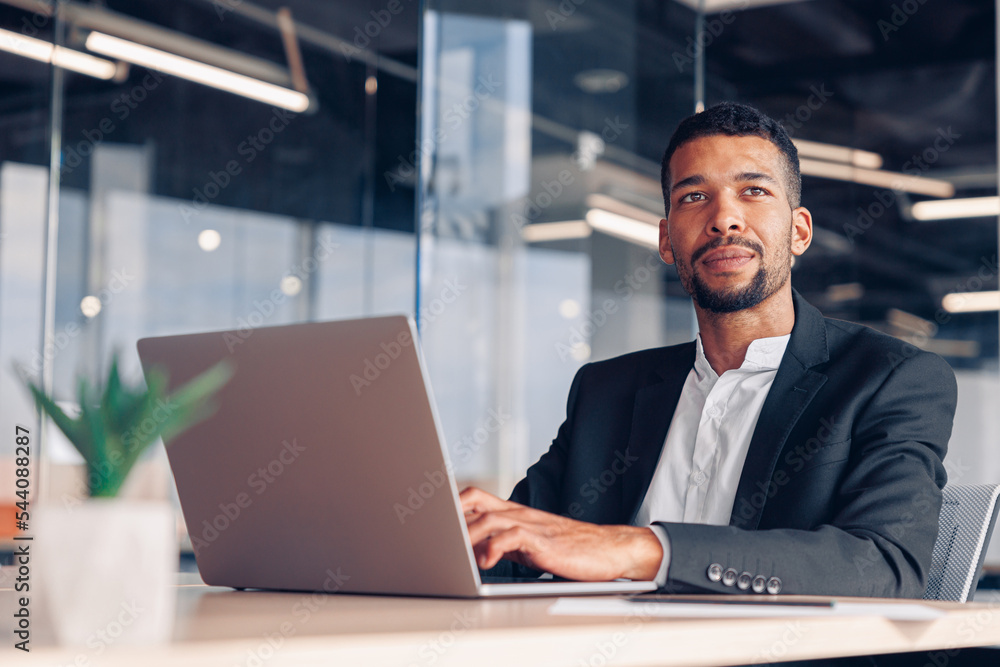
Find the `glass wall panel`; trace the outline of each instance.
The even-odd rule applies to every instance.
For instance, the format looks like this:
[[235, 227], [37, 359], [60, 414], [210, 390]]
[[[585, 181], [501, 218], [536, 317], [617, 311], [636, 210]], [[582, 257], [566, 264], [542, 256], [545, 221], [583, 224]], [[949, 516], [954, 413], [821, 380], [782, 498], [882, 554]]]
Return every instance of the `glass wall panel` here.
[[[524, 4], [431, 0], [424, 17], [423, 44], [420, 283], [423, 344], [457, 475], [504, 494], [551, 442], [564, 415], [569, 384], [582, 363], [690, 337], [692, 322], [689, 300], [668, 289], [669, 270], [655, 253], [656, 224], [664, 211], [658, 182], [659, 158], [674, 124], [693, 109], [692, 67], [676, 65], [672, 54], [684, 52], [694, 24], [694, 10], [674, 3], [608, 2]], [[462, 287], [451, 302], [449, 285]]]
[[[112, 68], [105, 78], [58, 70], [0, 51], [0, 75], [10, 81], [0, 120], [5, 126], [0, 183], [0, 296], [3, 424], [35, 419], [22, 384], [10, 376], [10, 361], [19, 360], [31, 377], [40, 378], [42, 357], [54, 372], [53, 389], [58, 399], [73, 402], [76, 375], [105, 373], [113, 350], [121, 351], [124, 371], [132, 381], [140, 377], [134, 341], [145, 336], [231, 328], [249, 329], [300, 321], [416, 311], [415, 173], [393, 181], [383, 175], [412, 153], [416, 138], [418, 4], [406, 4], [387, 21], [373, 22], [370, 3], [262, 0], [251, 2], [112, 0], [100, 3], [60, 2], [57, 22], [50, 2], [0, 1], [0, 27], [34, 34], [99, 58]], [[54, 108], [58, 215], [53, 337], [40, 354], [49, 163], [47, 133], [50, 107]], [[253, 97], [196, 81], [164, 64], [164, 53], [233, 72], [279, 88], [284, 98]], [[76, 471], [55, 467], [52, 494], [79, 493]], [[79, 457], [52, 429], [51, 458], [57, 463], [76, 463]], [[167, 480], [161, 461], [150, 461], [160, 479]], [[55, 96], [48, 90], [55, 71]]]
[[[16, 7], [0, 6], [0, 132], [0, 429], [7, 435], [0, 444], [0, 476], [5, 482], [0, 489], [0, 545], [13, 529], [12, 510], [16, 499], [14, 482], [14, 426], [21, 425], [37, 436], [38, 424], [33, 406], [13, 367], [15, 361], [27, 367], [40, 367], [44, 357], [55, 353], [55, 341], [46, 346], [42, 344], [45, 232], [48, 209], [48, 182], [51, 72], [48, 65], [11, 53], [29, 38], [41, 40], [31, 45], [42, 49], [51, 44], [51, 20]], [[65, 84], [72, 89], [79, 86], [83, 75], [68, 72]]]

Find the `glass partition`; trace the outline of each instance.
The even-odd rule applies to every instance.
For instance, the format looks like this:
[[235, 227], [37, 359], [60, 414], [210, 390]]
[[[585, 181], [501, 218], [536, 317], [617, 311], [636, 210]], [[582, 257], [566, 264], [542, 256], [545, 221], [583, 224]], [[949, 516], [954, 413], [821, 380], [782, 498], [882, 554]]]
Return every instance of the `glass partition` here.
[[[115, 350], [130, 381], [140, 377], [135, 344], [140, 337], [217, 329], [251, 329], [293, 322], [414, 311], [416, 288], [415, 175], [388, 182], [382, 175], [413, 150], [416, 135], [418, 4], [406, 5], [388, 21], [372, 23], [368, 3], [248, 2], [111, 0], [101, 3], [10, 1], [0, 3], [0, 26], [23, 38], [29, 34], [90, 58], [98, 70], [82, 73], [33, 62], [13, 50], [0, 50], [0, 72], [10, 81], [0, 121], [7, 126], [0, 177], [0, 347], [0, 409], [3, 425], [38, 423], [22, 382], [12, 374], [11, 361], [22, 363], [26, 377], [40, 381], [48, 371], [55, 397], [72, 405], [77, 374], [103, 375]], [[64, 501], [82, 494], [78, 455], [55, 428], [47, 432], [44, 483], [46, 495]], [[164, 496], [170, 487], [160, 448], [138, 471], [128, 493]], [[48, 336], [42, 346], [46, 222], [59, 238], [47, 260], [55, 268]], [[10, 438], [0, 446], [4, 466], [13, 452]], [[199, 78], [199, 68], [212, 68], [209, 82]], [[243, 76], [235, 91], [224, 77]]]
[[[670, 54], [684, 48], [696, 20], [693, 10], [673, 3], [592, 2], [513, 7], [508, 3], [432, 0], [424, 16], [420, 144], [426, 151], [421, 172], [420, 277], [421, 313], [430, 312], [421, 334], [457, 475], [504, 494], [548, 446], [563, 417], [570, 380], [582, 363], [639, 348], [688, 338], [693, 324], [689, 301], [666, 290], [669, 271], [655, 253], [655, 228], [641, 223], [637, 239], [620, 220], [631, 215], [654, 224], [663, 215], [658, 183], [659, 155], [674, 124], [693, 109], [692, 67], [676, 68]], [[448, 303], [449, 285], [462, 287]]]
[[[0, 6], [0, 85], [4, 89], [0, 104], [0, 280], [0, 427], [5, 435], [0, 444], [0, 534], [0, 545], [13, 534], [16, 496], [14, 446], [17, 425], [27, 428], [34, 437], [38, 435], [38, 422], [33, 405], [14, 369], [14, 362], [40, 369], [44, 359], [54, 356], [71, 335], [67, 332], [43, 346], [42, 340], [45, 282], [46, 225], [49, 217], [49, 137], [53, 120], [51, 112], [53, 83], [51, 68], [45, 63], [16, 55], [10, 51], [25, 48], [43, 51], [51, 48], [51, 19], [15, 7]], [[79, 86], [85, 75], [67, 72], [63, 83], [69, 87]]]

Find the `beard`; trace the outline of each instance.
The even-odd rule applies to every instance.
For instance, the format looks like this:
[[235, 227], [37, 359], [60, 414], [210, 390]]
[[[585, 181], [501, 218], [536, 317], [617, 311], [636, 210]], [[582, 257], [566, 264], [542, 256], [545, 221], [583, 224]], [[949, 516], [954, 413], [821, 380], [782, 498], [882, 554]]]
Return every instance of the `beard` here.
[[[683, 287], [701, 308], [712, 313], [731, 313], [755, 307], [778, 291], [788, 281], [790, 273], [790, 251], [791, 229], [789, 229], [788, 243], [783, 246], [784, 252], [779, 251], [774, 262], [768, 262], [762, 245], [754, 241], [741, 237], [719, 237], [694, 252], [690, 263], [677, 260], [677, 268]], [[705, 282], [700, 274], [693, 269], [696, 261], [710, 250], [731, 245], [742, 246], [755, 252], [760, 259], [760, 266], [748, 284], [725, 289], [712, 289]]]

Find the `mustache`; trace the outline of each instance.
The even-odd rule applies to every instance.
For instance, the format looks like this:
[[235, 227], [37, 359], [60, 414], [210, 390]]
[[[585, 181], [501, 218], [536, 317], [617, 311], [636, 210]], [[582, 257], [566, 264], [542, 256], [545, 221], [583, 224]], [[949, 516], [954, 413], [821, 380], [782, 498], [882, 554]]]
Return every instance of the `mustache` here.
[[731, 237], [717, 237], [696, 250], [692, 255], [691, 262], [693, 263], [697, 261], [708, 252], [717, 248], [727, 246], [740, 246], [749, 249], [762, 256], [764, 252], [763, 246], [758, 243], [740, 236], [733, 236]]

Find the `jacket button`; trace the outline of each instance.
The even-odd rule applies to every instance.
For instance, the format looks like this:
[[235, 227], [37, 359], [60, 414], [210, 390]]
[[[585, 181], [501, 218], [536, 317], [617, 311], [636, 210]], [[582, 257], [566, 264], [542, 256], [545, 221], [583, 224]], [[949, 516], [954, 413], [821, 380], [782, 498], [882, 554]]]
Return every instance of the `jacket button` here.
[[744, 591], [749, 589], [751, 585], [753, 577], [751, 573], [744, 571], [738, 576], [736, 584], [737, 588]]
[[771, 577], [766, 584], [766, 589], [767, 593], [772, 595], [776, 595], [780, 592], [782, 587], [782, 583], [780, 579], [776, 577]]
[[738, 577], [738, 573], [735, 569], [731, 568], [727, 568], [722, 575], [722, 583], [726, 586], [731, 587], [735, 584]]
[[720, 564], [716, 563], [712, 563], [707, 570], [707, 576], [710, 581], [715, 582], [719, 582], [722, 578], [723, 570]]
[[752, 589], [754, 593], [760, 594], [765, 592], [766, 588], [767, 581], [765, 577], [761, 575], [759, 575], [753, 578], [752, 585]]

